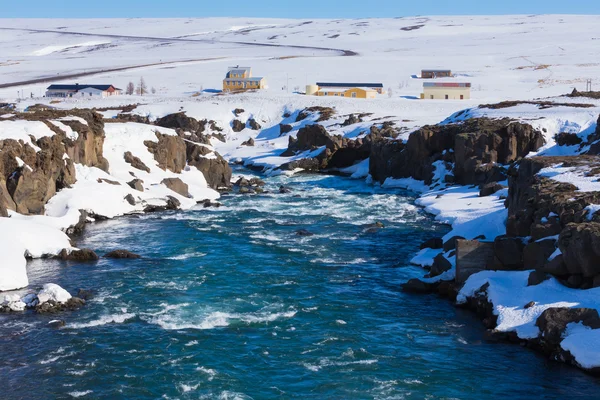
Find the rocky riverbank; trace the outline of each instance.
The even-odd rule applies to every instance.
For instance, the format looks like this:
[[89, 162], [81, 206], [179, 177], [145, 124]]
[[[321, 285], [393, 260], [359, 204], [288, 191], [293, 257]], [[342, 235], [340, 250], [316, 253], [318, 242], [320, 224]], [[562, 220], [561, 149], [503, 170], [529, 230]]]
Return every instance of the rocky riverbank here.
[[[10, 105], [0, 109], [0, 237], [4, 261], [0, 269], [0, 291], [27, 287], [26, 259], [57, 256], [65, 260], [87, 258], [86, 251], [74, 248], [70, 236], [79, 233], [86, 223], [127, 214], [193, 207], [198, 203], [211, 205], [219, 196], [218, 190], [227, 190], [231, 184], [231, 167], [212, 147], [200, 127], [193, 132], [181, 130], [177, 124], [178, 116], [157, 121], [157, 125], [128, 122], [125, 117], [107, 120], [95, 110], [57, 110], [46, 107], [34, 107], [24, 112], [17, 112]], [[5, 304], [12, 304], [14, 299], [9, 299]]]
[[[600, 284], [600, 235], [600, 195], [598, 150], [600, 139], [600, 128], [597, 123], [591, 132], [550, 131], [543, 123], [529, 123], [525, 117], [505, 117], [501, 112], [526, 107], [541, 111], [559, 107], [569, 110], [594, 108], [593, 104], [542, 101], [493, 104], [455, 114], [440, 124], [422, 127], [403, 139], [393, 122], [375, 123], [357, 139], [350, 140], [343, 136], [329, 133], [323, 122], [335, 117], [335, 110], [324, 108], [305, 109], [297, 115], [296, 122], [305, 120], [311, 114], [313, 123], [300, 125], [295, 136], [289, 136], [288, 147], [280, 156], [293, 161], [279, 161], [281, 171], [356, 172], [361, 164], [371, 180], [384, 185], [405, 187], [424, 192], [417, 202], [456, 228], [444, 238], [433, 238], [424, 244], [414, 261], [428, 270], [426, 278], [410, 280], [403, 288], [407, 291], [422, 293], [438, 293], [474, 311], [483, 318], [492, 338], [518, 342], [543, 352], [552, 358], [597, 374], [600, 356], [585, 349], [600, 338], [597, 295]], [[523, 304], [514, 304], [497, 292], [518, 292]], [[352, 114], [337, 125], [344, 126], [361, 123], [363, 116]], [[511, 315], [504, 315], [509, 305], [517, 309]], [[542, 120], [549, 117], [537, 117], [530, 120]], [[539, 151], [541, 156], [530, 157]]]
[[[0, 218], [4, 245], [16, 242], [5, 234], [12, 228], [25, 232], [46, 228], [55, 241], [41, 245], [33, 240], [17, 242], [13, 257], [25, 272], [24, 257], [59, 255], [64, 258], [81, 256], [64, 233], [76, 233], [86, 222], [133, 213], [192, 207], [198, 203], [210, 206], [221, 191], [232, 185], [229, 164], [215, 149], [224, 147], [230, 160], [272, 174], [291, 174], [302, 171], [349, 174], [382, 185], [408, 188], [421, 193], [417, 203], [454, 228], [447, 236], [426, 241], [412, 262], [428, 269], [426, 278], [410, 280], [403, 288], [412, 292], [441, 294], [481, 314], [492, 336], [526, 343], [556, 358], [593, 372], [600, 366], [600, 357], [581, 348], [600, 340], [597, 312], [600, 304], [594, 300], [600, 290], [599, 219], [600, 199], [598, 150], [600, 139], [598, 124], [575, 132], [556, 127], [557, 120], [576, 112], [589, 114], [595, 105], [553, 101], [501, 103], [458, 112], [439, 124], [422, 126], [409, 134], [394, 118], [381, 118], [365, 113], [339, 114], [335, 109], [321, 106], [286, 112], [274, 121], [259, 120], [250, 112], [236, 107], [225, 122], [191, 117], [181, 111], [152, 119], [135, 113], [135, 107], [124, 111], [109, 121], [92, 110], [37, 110], [21, 113], [10, 112], [0, 123], [10, 128], [0, 142], [2, 161], [0, 183], [0, 212], [11, 218]], [[263, 193], [262, 182], [240, 179], [233, 185], [236, 191], [245, 195]], [[11, 282], [12, 288], [27, 286], [22, 273]], [[560, 118], [551, 113], [560, 108]]]

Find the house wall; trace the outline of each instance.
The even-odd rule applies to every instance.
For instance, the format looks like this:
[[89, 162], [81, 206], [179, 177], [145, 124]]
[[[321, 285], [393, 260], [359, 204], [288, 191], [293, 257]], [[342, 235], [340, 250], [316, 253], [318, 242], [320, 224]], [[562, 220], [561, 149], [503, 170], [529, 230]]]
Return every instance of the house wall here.
[[437, 78], [448, 77], [452, 77], [452, 73], [450, 71], [444, 72], [423, 71], [422, 71], [421, 74], [421, 78], [426, 79]]
[[79, 90], [79, 91], [76, 95], [76, 97], [93, 98], [103, 98], [107, 97], [107, 92], [92, 88], [84, 88], [86, 89]]
[[377, 92], [374, 90], [366, 90], [358, 88], [352, 88], [345, 91], [341, 91], [333, 89], [335, 91], [328, 91], [325, 87], [315, 94], [318, 96], [337, 97], [357, 98], [361, 98], [365, 99], [368, 98], [375, 98]]
[[223, 91], [240, 91], [258, 89], [263, 89], [266, 87], [266, 83], [265, 79], [258, 81], [250, 81], [242, 79], [231, 81], [223, 80]]
[[45, 95], [47, 96], [45, 97], [50, 97], [65, 98], [75, 94], [75, 92], [68, 91], [62, 90], [47, 90]]
[[[427, 99], [442, 100], [446, 99], [451, 100], [459, 100], [463, 99], [465, 100], [470, 99], [470, 87], [424, 87], [424, 91], [421, 97], [423, 99]], [[463, 96], [461, 99], [461, 95]]]

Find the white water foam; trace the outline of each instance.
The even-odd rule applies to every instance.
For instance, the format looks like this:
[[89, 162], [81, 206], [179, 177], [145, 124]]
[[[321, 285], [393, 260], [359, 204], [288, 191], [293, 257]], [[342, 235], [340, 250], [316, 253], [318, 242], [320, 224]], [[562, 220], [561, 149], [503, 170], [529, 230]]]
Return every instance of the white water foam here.
[[79, 391], [69, 392], [68, 394], [73, 397], [76, 398], [82, 397], [92, 393], [94, 392], [90, 390], [85, 390], [87, 391]]
[[179, 386], [180, 390], [184, 393], [187, 393], [195, 390], [200, 386], [199, 384], [191, 385], [180, 383]]
[[213, 370], [215, 369], [206, 368], [202, 366], [199, 367], [195, 370], [205, 374], [208, 375], [208, 380], [211, 381], [212, 381], [217, 374], [217, 371]]
[[199, 258], [203, 257], [207, 255], [207, 253], [197, 252], [194, 252], [190, 253], [186, 253], [175, 256], [169, 257], [167, 257], [167, 259], [176, 260], [184, 260], [192, 258]]
[[105, 315], [95, 320], [90, 321], [85, 323], [72, 323], [68, 325], [69, 328], [78, 329], [84, 328], [95, 327], [114, 323], [116, 324], [123, 323], [128, 320], [134, 318], [137, 314], [129, 313], [125, 313], [123, 314], [117, 314]]
[[258, 323], [265, 323], [272, 322], [281, 318], [292, 318], [298, 313], [294, 310], [289, 311], [272, 313], [248, 313], [246, 314], [223, 312], [218, 311], [209, 313], [199, 322], [189, 322], [190, 317], [173, 314], [167, 314], [157, 315], [147, 321], [156, 324], [164, 329], [169, 330], [191, 329], [208, 330], [216, 328], [229, 326], [232, 322], [239, 321], [247, 324]]

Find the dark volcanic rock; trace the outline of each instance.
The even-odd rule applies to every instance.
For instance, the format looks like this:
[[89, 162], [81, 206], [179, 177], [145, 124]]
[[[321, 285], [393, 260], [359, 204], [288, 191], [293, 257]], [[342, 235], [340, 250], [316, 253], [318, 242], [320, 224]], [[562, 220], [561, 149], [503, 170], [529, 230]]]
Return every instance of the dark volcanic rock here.
[[246, 125], [242, 122], [240, 120], [234, 119], [231, 123], [232, 130], [235, 132], [240, 132], [245, 129]]
[[479, 195], [480, 197], [484, 197], [489, 196], [503, 189], [504, 187], [500, 184], [496, 182], [492, 182], [487, 184], [486, 184], [481, 187]]
[[466, 238], [459, 236], [454, 236], [448, 240], [443, 244], [443, 248], [444, 252], [448, 252], [448, 251], [456, 249], [456, 244], [457, 240], [463, 240]]
[[564, 261], [570, 274], [580, 274], [587, 278], [593, 277], [600, 274], [600, 223], [594, 222], [588, 222], [579, 224], [569, 223], [561, 233], [559, 239], [559, 247], [562, 253]]
[[411, 279], [407, 282], [402, 285], [402, 291], [410, 293], [424, 294], [431, 293], [435, 290], [435, 285], [427, 283], [415, 278], [416, 279]]
[[241, 146], [249, 146], [251, 147], [255, 145], [254, 139], [253, 138], [249, 138], [248, 140], [241, 143]]
[[538, 285], [547, 280], [551, 277], [550, 276], [544, 272], [536, 270], [531, 272], [528, 278], [528, 286], [534, 286]]
[[200, 123], [195, 119], [187, 116], [184, 112], [177, 113], [171, 114], [157, 120], [154, 124], [159, 126], [174, 129], [180, 129], [187, 132], [195, 133], [199, 131], [200, 127]]
[[128, 182], [128, 185], [132, 188], [141, 192], [145, 191], [144, 190], [143, 184], [143, 180], [139, 179], [133, 179], [132, 181]]
[[570, 133], [566, 132], [562, 132], [555, 136], [555, 139], [558, 145], [563, 146], [571, 146], [580, 144], [583, 140], [578, 136], [575, 134]]
[[535, 325], [540, 328], [542, 341], [554, 346], [558, 346], [562, 340], [562, 336], [568, 324], [580, 322], [593, 329], [600, 329], [600, 318], [597, 310], [586, 308], [549, 308], [543, 312], [537, 320]]
[[120, 250], [115, 250], [108, 253], [103, 256], [104, 258], [123, 259], [138, 259], [142, 257], [139, 255], [126, 250], [118, 249]]
[[342, 122], [341, 126], [347, 126], [362, 122], [362, 119], [356, 115], [355, 114], [351, 114], [344, 122]]
[[180, 178], [166, 178], [161, 181], [162, 185], [163, 184], [168, 188], [173, 191], [181, 195], [182, 196], [190, 198], [191, 196], [189, 193], [189, 188], [187, 184], [183, 182]]
[[164, 170], [169, 170], [175, 173], [181, 173], [186, 165], [186, 143], [178, 136], [167, 135], [155, 132], [159, 142], [145, 141], [144, 143], [150, 152], [154, 154], [154, 158], [158, 163], [159, 167]]
[[[35, 308], [36, 313], [41, 314], [54, 314], [60, 312], [69, 310], [70, 311], [78, 309], [85, 305], [86, 301], [83, 299], [76, 297], [72, 297], [65, 303], [59, 303], [52, 300], [46, 302], [41, 304], [38, 304]], [[61, 323], [57, 323], [56, 327], [60, 327]]]
[[260, 124], [253, 118], [249, 118], [247, 122], [250, 129], [255, 130], [259, 130], [262, 128]]
[[[0, 215], [6, 215], [6, 210], [12, 210], [24, 214], [42, 214], [47, 201], [61, 189], [70, 187], [76, 180], [74, 163], [78, 163], [92, 167], [97, 167], [105, 171], [108, 169], [108, 161], [103, 157], [104, 125], [101, 115], [89, 110], [40, 110], [19, 114], [17, 118], [32, 121], [41, 121], [56, 133], [52, 136], [45, 136], [35, 140], [32, 136], [32, 145], [40, 149], [37, 151], [28, 143], [11, 139], [0, 140]], [[78, 136], [74, 139], [65, 132], [48, 121], [72, 115], [85, 119], [86, 124], [78, 121], [61, 121], [70, 127]], [[19, 165], [16, 160], [17, 156], [26, 165]], [[69, 158], [64, 158], [65, 152]]]
[[443, 242], [442, 238], [431, 238], [421, 244], [420, 247], [421, 250], [426, 248], [437, 249], [442, 249], [443, 247]]
[[49, 327], [54, 328], [60, 328], [65, 326], [66, 324], [67, 323], [63, 320], [53, 320], [48, 323], [48, 325]]
[[507, 270], [522, 270], [524, 265], [523, 260], [524, 243], [518, 238], [514, 238], [506, 236], [499, 236], [494, 241], [494, 254], [500, 265], [498, 269]]
[[67, 261], [74, 261], [81, 262], [96, 261], [100, 258], [98, 256], [92, 249], [82, 249], [69, 251], [68, 249], [63, 249], [56, 258]]
[[496, 181], [504, 180], [506, 176], [501, 164], [506, 165], [525, 157], [530, 151], [536, 150], [544, 144], [542, 132], [534, 130], [532, 126], [507, 119], [496, 120], [485, 118], [475, 118], [459, 123], [452, 123], [443, 125], [425, 126], [410, 135], [406, 144], [393, 140], [382, 140], [373, 144], [370, 157], [370, 173], [374, 180], [382, 183], [387, 177], [404, 178], [411, 177], [431, 184], [434, 168], [432, 163], [439, 160], [450, 162], [454, 161], [454, 180], [460, 184], [483, 184]]
[[135, 199], [132, 194], [129, 194], [124, 197], [124, 198], [130, 205], [134, 206], [136, 203]]
[[282, 136], [282, 135], [290, 132], [294, 129], [293, 128], [291, 125], [287, 124], [281, 124], [279, 125], [280, 129], [280, 136]]
[[162, 206], [152, 205], [147, 205], [144, 210], [144, 212], [154, 212], [170, 210], [175, 210], [179, 209], [181, 205], [180, 201], [176, 198], [172, 196], [167, 196], [166, 200], [166, 205]]
[[443, 254], [438, 254], [434, 259], [432, 267], [431, 265], [430, 273], [430, 277], [434, 277], [438, 276], [452, 268], [452, 264], [445, 258]]
[[314, 234], [305, 229], [299, 229], [301, 230], [297, 230], [296, 233], [297, 236], [313, 236]]
[[549, 257], [555, 252], [556, 248], [555, 241], [552, 239], [548, 239], [537, 242], [533, 242], [526, 245], [523, 251], [523, 259], [525, 268], [530, 269], [535, 269], [537, 270], [542, 269], [548, 260]]
[[150, 172], [150, 168], [145, 165], [139, 158], [135, 156], [129, 151], [128, 151], [124, 153], [124, 158], [126, 162], [130, 164], [135, 168], [149, 173]]
[[90, 290], [83, 289], [79, 289], [76, 297], [80, 298], [87, 301], [94, 297], [94, 293]]
[[309, 117], [310, 116], [318, 113], [319, 117], [315, 122], [322, 122], [328, 120], [335, 114], [335, 110], [329, 107], [316, 106], [312, 106], [305, 109], [300, 112], [296, 118], [296, 122], [299, 122]]
[[563, 254], [559, 254], [551, 260], [544, 264], [543, 268], [541, 270], [547, 273], [557, 276], [561, 276], [568, 275], [569, 272], [563, 258]]
[[593, 156], [572, 156], [570, 157], [535, 157], [523, 159], [517, 167], [509, 169], [509, 192], [506, 204], [508, 208], [507, 234], [511, 236], [528, 236], [543, 237], [555, 235], [559, 232], [569, 223], [578, 223], [585, 222], [585, 214], [584, 210], [589, 204], [600, 204], [600, 192], [580, 192], [577, 187], [569, 183], [559, 182], [535, 175], [543, 168], [562, 163], [564, 166], [583, 167], [593, 173], [600, 165], [598, 158]]

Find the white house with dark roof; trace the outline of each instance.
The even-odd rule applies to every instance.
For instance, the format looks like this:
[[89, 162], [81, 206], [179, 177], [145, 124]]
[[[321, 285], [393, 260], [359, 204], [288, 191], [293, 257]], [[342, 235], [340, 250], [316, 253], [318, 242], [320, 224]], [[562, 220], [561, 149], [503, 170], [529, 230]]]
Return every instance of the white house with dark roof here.
[[111, 85], [77, 84], [66, 85], [60, 84], [53, 84], [48, 87], [46, 93], [46, 97], [67, 98], [71, 98], [75, 97], [80, 98], [103, 98], [120, 95], [122, 94], [122, 90]]

